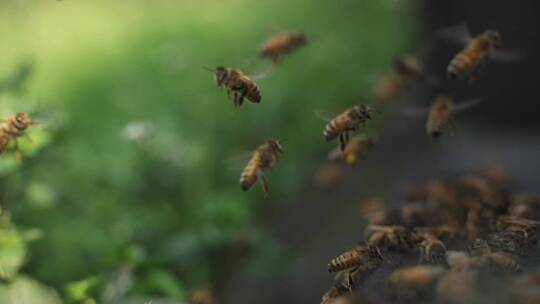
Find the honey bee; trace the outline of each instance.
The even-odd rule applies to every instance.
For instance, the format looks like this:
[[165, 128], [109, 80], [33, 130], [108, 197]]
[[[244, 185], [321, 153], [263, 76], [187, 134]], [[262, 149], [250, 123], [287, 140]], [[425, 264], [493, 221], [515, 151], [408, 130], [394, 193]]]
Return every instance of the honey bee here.
[[243, 171], [240, 178], [240, 183], [242, 190], [246, 191], [250, 189], [260, 177], [263, 184], [263, 191], [268, 194], [269, 188], [264, 172], [270, 170], [283, 152], [282, 146], [279, 140], [269, 140], [258, 147], [253, 154]]
[[447, 71], [447, 77], [453, 80], [465, 75], [470, 75], [475, 79], [477, 70], [486, 63], [487, 60], [491, 53], [500, 47], [501, 43], [501, 35], [496, 31], [488, 30], [470, 40], [465, 48], [453, 57], [448, 66]]
[[512, 197], [508, 212], [510, 216], [527, 219], [538, 219], [540, 212], [540, 197], [532, 195], [524, 194], [519, 194]]
[[461, 111], [474, 105], [480, 102], [480, 100], [473, 100], [466, 102], [461, 103], [459, 106], [454, 105], [452, 98], [444, 95], [438, 96], [430, 107], [426, 123], [426, 131], [429, 136], [433, 138], [438, 138], [441, 134], [443, 129], [449, 122], [452, 114], [456, 112]]
[[358, 105], [348, 109], [331, 120], [326, 126], [323, 135], [328, 142], [339, 136], [340, 140], [340, 150], [344, 151], [346, 146], [349, 141], [349, 132], [351, 131], [356, 132], [361, 124], [365, 125], [366, 121], [372, 119], [371, 116], [372, 109], [366, 105]]
[[445, 265], [447, 260], [446, 253], [446, 247], [443, 242], [438, 239], [434, 237], [427, 237], [419, 244], [420, 258], [420, 263], [436, 264], [440, 264]]
[[411, 231], [405, 227], [396, 225], [388, 226], [374, 225], [367, 227], [367, 243], [371, 245], [386, 249], [404, 251], [409, 251], [413, 249], [418, 241], [418, 237]]
[[351, 139], [346, 145], [344, 150], [342, 152], [338, 147], [329, 153], [328, 159], [331, 161], [344, 160], [347, 164], [351, 165], [357, 162], [358, 158], [366, 153], [370, 149], [375, 145], [375, 138], [371, 136], [367, 135], [361, 135]]
[[4, 152], [8, 146], [11, 141], [13, 141], [15, 145], [16, 155], [18, 159], [21, 159], [21, 153], [18, 144], [18, 138], [22, 136], [26, 136], [30, 140], [32, 139], [26, 131], [30, 126], [37, 125], [44, 123], [40, 121], [31, 120], [26, 112], [20, 112], [6, 119], [2, 120], [2, 124], [0, 130], [0, 154]]
[[438, 85], [438, 81], [430, 77], [427, 77], [423, 63], [416, 56], [406, 55], [395, 59], [391, 70], [381, 77], [378, 81], [375, 87], [375, 95], [379, 101], [385, 101], [394, 97], [410, 87], [419, 81], [425, 81], [429, 84]]
[[500, 250], [512, 253], [521, 253], [527, 248], [531, 246], [536, 243], [536, 235], [530, 237], [525, 231], [515, 230], [505, 230], [488, 234], [487, 241], [489, 245]]
[[219, 87], [226, 87], [228, 95], [233, 94], [234, 106], [236, 108], [240, 107], [244, 100], [244, 98], [254, 103], [261, 103], [261, 94], [258, 87], [255, 82], [246, 75], [237, 69], [230, 68], [219, 66], [214, 70], [214, 77], [216, 82]]
[[269, 59], [274, 63], [278, 62], [280, 58], [302, 47], [307, 43], [307, 39], [305, 35], [301, 33], [285, 33], [272, 37], [264, 43], [259, 52], [261, 56]]
[[428, 298], [437, 283], [439, 278], [445, 273], [445, 269], [439, 266], [417, 265], [419, 266], [414, 266], [404, 267], [392, 272], [387, 281], [387, 289], [388, 293], [392, 298], [396, 298], [402, 300], [410, 300], [422, 298], [423, 299]]
[[384, 259], [378, 247], [370, 245], [359, 245], [345, 252], [332, 260], [328, 265], [328, 270], [331, 272], [346, 272], [346, 276], [344, 285], [350, 290], [351, 290], [353, 282], [353, 275], [358, 272], [371, 272], [380, 266], [384, 260]]

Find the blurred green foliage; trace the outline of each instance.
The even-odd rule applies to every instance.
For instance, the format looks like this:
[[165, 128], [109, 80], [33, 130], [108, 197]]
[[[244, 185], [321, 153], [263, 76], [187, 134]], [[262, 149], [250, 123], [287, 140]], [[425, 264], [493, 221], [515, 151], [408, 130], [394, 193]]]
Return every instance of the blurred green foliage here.
[[[247, 0], [153, 1], [5, 1], [0, 4], [0, 34], [3, 39], [0, 60], [0, 114], [4, 117], [19, 111], [33, 113], [48, 124], [30, 129], [34, 143], [21, 139], [24, 161], [21, 165], [7, 152], [0, 162], [1, 205], [12, 213], [17, 226], [39, 229], [42, 237], [29, 243], [18, 229], [6, 227], [0, 233], [0, 263], [5, 284], [0, 284], [0, 303], [15, 303], [5, 300], [21, 289], [32, 288], [41, 300], [16, 303], [58, 303], [56, 294], [25, 276], [15, 276], [20, 267], [25, 274], [59, 290], [67, 303], [142, 303], [143, 299], [158, 303], [160, 298], [183, 300], [194, 287], [211, 286], [220, 293], [226, 286], [227, 278], [244, 264], [255, 275], [278, 275], [290, 258], [258, 220], [265, 211], [291, 196], [306, 179], [331, 147], [320, 136], [325, 123], [313, 111], [332, 115], [357, 102], [370, 102], [372, 80], [387, 67], [395, 55], [411, 50], [410, 39], [415, 36], [411, 4], [392, 0], [368, 1], [251, 1]], [[263, 97], [261, 105], [246, 104], [236, 112], [224, 91], [217, 88], [205, 66], [226, 65], [254, 73], [266, 64], [256, 55], [258, 46], [269, 36], [289, 29], [307, 33], [309, 46], [288, 57], [265, 78], [258, 81]], [[228, 163], [269, 138], [287, 138], [285, 156], [269, 175], [271, 194], [265, 200], [259, 186], [244, 194], [238, 184], [239, 168]], [[369, 132], [378, 127], [376, 122], [367, 127]]]

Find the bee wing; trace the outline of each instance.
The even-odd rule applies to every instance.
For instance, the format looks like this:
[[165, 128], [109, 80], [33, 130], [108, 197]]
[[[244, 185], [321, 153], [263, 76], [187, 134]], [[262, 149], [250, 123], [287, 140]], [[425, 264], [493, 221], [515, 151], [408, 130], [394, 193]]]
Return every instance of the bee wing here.
[[264, 78], [270, 74], [274, 66], [273, 64], [269, 63], [263, 68], [261, 70], [254, 73], [250, 73], [249, 76], [253, 81], [256, 81]]
[[466, 24], [461, 24], [459, 25], [440, 29], [435, 31], [435, 35], [440, 38], [444, 40], [458, 44], [463, 46], [467, 44], [471, 39], [471, 35], [469, 30]]
[[429, 107], [409, 106], [403, 110], [403, 115], [410, 117], [416, 118], [425, 116], [429, 113], [430, 109]]
[[462, 112], [482, 102], [482, 99], [469, 99], [471, 100], [466, 100], [454, 105], [452, 109], [452, 113], [457, 113]]
[[247, 151], [241, 151], [230, 157], [226, 158], [223, 162], [225, 167], [228, 171], [233, 172], [240, 174], [240, 173], [245, 167], [249, 161], [253, 154], [253, 152]]
[[527, 57], [527, 53], [523, 50], [516, 49], [512, 50], [496, 50], [490, 53], [489, 58], [495, 61], [504, 63], [521, 61], [525, 59]]

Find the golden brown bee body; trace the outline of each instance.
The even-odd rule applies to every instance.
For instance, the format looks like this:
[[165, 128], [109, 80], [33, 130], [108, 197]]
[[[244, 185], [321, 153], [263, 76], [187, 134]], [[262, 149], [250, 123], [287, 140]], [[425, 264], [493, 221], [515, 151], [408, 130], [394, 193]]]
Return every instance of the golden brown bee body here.
[[261, 99], [261, 94], [256, 83], [238, 69], [229, 68], [221, 66], [218, 66], [214, 73], [215, 80], [218, 86], [226, 88], [229, 95], [233, 94], [234, 105], [236, 109], [242, 105], [244, 98], [254, 103], [260, 103]]
[[375, 138], [371, 136], [367, 135], [361, 135], [353, 138], [348, 142], [343, 151], [341, 151], [339, 147], [330, 152], [328, 159], [331, 161], [344, 160], [347, 164], [351, 165], [357, 162], [357, 160], [375, 145]]
[[367, 241], [370, 245], [375, 246], [386, 249], [404, 251], [408, 251], [412, 250], [415, 246], [418, 240], [417, 236], [413, 232], [406, 228], [402, 226], [395, 225], [389, 226], [381, 226], [374, 225], [367, 227]]
[[260, 56], [270, 59], [274, 63], [278, 62], [280, 58], [302, 47], [307, 43], [307, 39], [305, 35], [301, 33], [285, 33], [272, 37], [264, 43], [259, 52]]
[[500, 46], [501, 37], [498, 32], [489, 30], [471, 39], [467, 46], [454, 57], [450, 62], [447, 69], [447, 77], [450, 79], [456, 79], [464, 75], [471, 75], [474, 79], [476, 70], [486, 62], [489, 55]]
[[392, 297], [402, 300], [410, 300], [419, 298], [423, 298], [431, 292], [432, 292], [439, 279], [445, 272], [444, 268], [437, 266], [420, 265], [418, 266], [403, 267], [393, 272], [389, 277], [387, 283], [388, 294]]
[[348, 290], [352, 291], [354, 282], [358, 279], [363, 279], [382, 264], [384, 259], [378, 247], [369, 245], [359, 245], [354, 248], [341, 254], [341, 255], [333, 259], [328, 265], [328, 270], [331, 272], [341, 272], [344, 276], [342, 285]]
[[382, 264], [383, 260], [382, 254], [379, 249], [375, 246], [367, 245], [359, 245], [354, 248], [343, 253], [337, 257], [332, 260], [328, 265], [328, 270], [331, 272], [336, 272], [354, 269], [358, 268], [359, 270], [363, 271], [367, 271], [372, 270], [378, 267]]
[[280, 142], [276, 140], [269, 140], [258, 147], [253, 154], [243, 171], [240, 178], [240, 183], [242, 190], [246, 191], [250, 189], [257, 181], [260, 177], [263, 184], [263, 191], [268, 194], [268, 184], [263, 172], [270, 170], [283, 152], [282, 146]]
[[17, 139], [22, 136], [27, 136], [29, 135], [25, 132], [30, 126], [40, 124], [43, 122], [33, 121], [29, 118], [27, 113], [20, 112], [4, 120], [2, 125], [0, 128], [0, 154], [4, 152], [8, 146], [11, 141], [14, 141], [17, 157], [20, 158], [20, 151], [18, 147]]
[[348, 109], [334, 118], [327, 124], [323, 133], [326, 141], [331, 141], [339, 136], [340, 138], [340, 147], [341, 151], [344, 151], [346, 146], [349, 141], [349, 132], [355, 132], [359, 129], [360, 125], [365, 125], [366, 121], [371, 119], [371, 108], [366, 105], [358, 105]]
[[419, 244], [420, 258], [421, 263], [434, 264], [440, 264], [445, 265], [447, 260], [446, 251], [446, 247], [443, 242], [438, 239], [434, 237], [427, 237]]
[[433, 138], [438, 138], [441, 134], [443, 128], [445, 127], [449, 120], [453, 106], [453, 102], [451, 98], [441, 95], [434, 101], [430, 108], [427, 119], [426, 126], [426, 131], [429, 136]]
[[521, 271], [521, 267], [520, 265], [513, 256], [507, 253], [503, 252], [493, 252], [495, 253], [490, 253], [487, 257], [490, 263], [498, 269], [504, 272], [509, 273], [517, 273]]

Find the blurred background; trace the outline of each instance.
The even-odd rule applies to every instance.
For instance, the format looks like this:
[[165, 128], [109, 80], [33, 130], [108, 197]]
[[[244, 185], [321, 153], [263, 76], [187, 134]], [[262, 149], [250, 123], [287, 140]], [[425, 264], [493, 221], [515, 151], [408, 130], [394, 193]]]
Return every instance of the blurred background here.
[[[397, 203], [403, 190], [430, 177], [450, 177], [494, 161], [508, 168], [519, 191], [538, 192], [540, 181], [536, 172], [540, 165], [539, 109], [537, 84], [540, 5], [535, 1], [402, 1], [398, 0], [344, 1], [153, 0], [33, 1], [2, 0], [0, 4], [0, 117], [23, 111], [48, 123], [29, 129], [34, 142], [21, 138], [23, 162], [18, 162], [11, 150], [0, 158], [0, 303], [185, 303], [195, 289], [210, 288], [221, 303], [317, 303], [334, 279], [325, 269], [329, 260], [361, 239], [364, 226], [359, 203], [372, 195]], [[429, 73], [443, 78], [446, 66], [459, 47], [435, 39], [435, 29], [467, 23], [474, 35], [490, 27], [501, 31], [505, 47], [526, 50], [528, 59], [510, 64], [490, 64], [474, 87], [460, 81], [437, 89], [421, 86], [394, 101], [376, 105], [380, 112], [364, 131], [380, 138], [378, 147], [355, 167], [331, 166], [324, 161], [335, 144], [327, 144], [321, 135], [325, 122], [315, 112], [329, 117], [358, 102], [376, 104], [373, 89], [378, 78], [389, 70], [396, 56], [422, 53]], [[261, 105], [247, 103], [235, 112], [231, 100], [202, 67], [229, 66], [253, 73], [268, 64], [256, 53], [267, 37], [286, 31], [302, 31], [309, 38], [308, 46], [285, 58], [267, 77], [257, 81], [263, 96]], [[456, 129], [436, 142], [425, 136], [424, 120], [401, 115], [407, 105], [426, 106], [442, 91], [460, 100], [482, 97], [483, 103], [455, 117]], [[287, 138], [284, 156], [268, 176], [271, 192], [266, 198], [258, 185], [244, 194], [237, 182], [247, 154], [268, 138]]]

